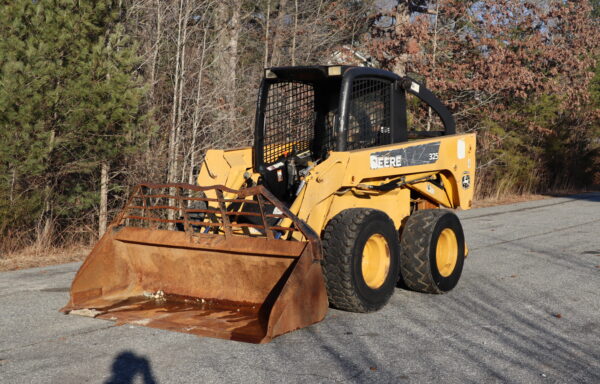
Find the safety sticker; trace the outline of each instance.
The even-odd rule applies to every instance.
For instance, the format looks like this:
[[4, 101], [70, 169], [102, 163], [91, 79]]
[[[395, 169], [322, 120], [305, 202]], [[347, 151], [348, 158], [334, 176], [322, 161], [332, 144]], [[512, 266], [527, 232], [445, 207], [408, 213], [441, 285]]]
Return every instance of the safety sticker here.
[[280, 168], [284, 166], [284, 163], [282, 162], [278, 162], [276, 163], [271, 165], [267, 167], [268, 172], [269, 171], [272, 171], [276, 169]]
[[462, 187], [465, 189], [469, 189], [471, 185], [471, 180], [470, 176], [468, 172], [465, 172], [462, 177], [461, 183], [462, 181]]
[[464, 140], [463, 139], [459, 139], [457, 142], [457, 158], [460, 159], [464, 159], [466, 155], [466, 144]]

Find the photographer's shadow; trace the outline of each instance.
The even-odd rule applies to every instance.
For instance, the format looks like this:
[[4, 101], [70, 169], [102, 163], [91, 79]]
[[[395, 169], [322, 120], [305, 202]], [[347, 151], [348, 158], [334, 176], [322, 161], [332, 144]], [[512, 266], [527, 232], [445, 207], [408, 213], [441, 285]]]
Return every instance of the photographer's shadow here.
[[137, 356], [131, 351], [126, 351], [119, 354], [115, 359], [112, 365], [112, 376], [104, 384], [129, 384], [134, 382], [134, 378], [139, 374], [142, 378], [144, 384], [156, 384], [156, 381], [153, 375], [149, 360], [145, 357]]

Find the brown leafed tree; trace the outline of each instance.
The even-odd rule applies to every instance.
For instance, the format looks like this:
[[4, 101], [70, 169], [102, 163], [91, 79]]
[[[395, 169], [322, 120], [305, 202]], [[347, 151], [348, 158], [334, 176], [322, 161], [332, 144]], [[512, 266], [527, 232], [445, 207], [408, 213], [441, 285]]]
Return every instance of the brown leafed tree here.
[[[462, 131], [479, 131], [482, 184], [492, 185], [491, 189], [496, 191], [497, 175], [506, 169], [508, 157], [521, 152], [522, 163], [514, 167], [529, 170], [544, 167], [544, 147], [549, 137], [556, 137], [558, 129], [568, 121], [576, 126], [569, 127], [580, 136], [590, 136], [590, 124], [582, 124], [572, 117], [583, 115], [589, 109], [590, 87], [600, 42], [598, 23], [592, 19], [589, 1], [552, 1], [500, 0], [488, 1], [440, 0], [412, 14], [401, 1], [398, 7], [373, 13], [370, 33], [363, 41], [371, 54], [385, 68], [392, 69], [405, 68], [408, 73], [415, 73], [449, 105], [455, 113]], [[538, 181], [552, 184], [554, 175], [549, 174], [537, 181], [531, 175], [531, 184], [520, 189], [534, 189]], [[427, 111], [416, 111], [412, 115], [412, 121], [427, 122]], [[497, 166], [489, 171], [486, 166]]]

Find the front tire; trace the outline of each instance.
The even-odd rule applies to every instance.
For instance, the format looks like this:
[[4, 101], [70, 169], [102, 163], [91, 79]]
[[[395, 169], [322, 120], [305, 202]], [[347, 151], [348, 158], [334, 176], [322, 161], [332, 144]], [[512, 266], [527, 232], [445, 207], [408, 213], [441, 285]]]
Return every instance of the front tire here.
[[401, 247], [402, 251], [400, 255], [401, 277], [402, 282], [410, 289], [421, 292], [438, 294], [448, 292], [456, 286], [461, 276], [465, 254], [465, 245], [463, 229], [457, 216], [451, 211], [440, 209], [418, 211], [408, 217], [403, 229], [401, 239]]
[[378, 310], [384, 306], [393, 294], [399, 272], [399, 250], [398, 235], [393, 222], [383, 211], [357, 208], [344, 210], [333, 218], [325, 228], [323, 236], [323, 246], [324, 254], [323, 269], [326, 282], [329, 301], [332, 306], [339, 309], [355, 312], [370, 312]]

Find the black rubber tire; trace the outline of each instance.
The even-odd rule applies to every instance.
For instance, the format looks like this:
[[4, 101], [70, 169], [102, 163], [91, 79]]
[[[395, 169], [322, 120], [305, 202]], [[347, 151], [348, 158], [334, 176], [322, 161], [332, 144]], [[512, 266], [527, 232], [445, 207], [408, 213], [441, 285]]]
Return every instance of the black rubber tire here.
[[[399, 246], [398, 235], [393, 222], [384, 212], [371, 209], [354, 208], [342, 211], [332, 219], [325, 228], [322, 241], [324, 253], [323, 269], [326, 283], [329, 302], [334, 308], [355, 312], [372, 312], [380, 309], [388, 302], [394, 291], [399, 273]], [[362, 260], [363, 250], [366, 242], [373, 234], [380, 234], [386, 239], [390, 254], [390, 265], [387, 277], [379, 288], [373, 289], [366, 284], [362, 275]]]
[[[426, 293], [442, 294], [451, 290], [457, 285], [461, 275], [464, 261], [465, 246], [463, 229], [459, 219], [452, 211], [440, 209], [418, 211], [409, 216], [404, 226], [401, 237], [400, 267], [401, 273], [400, 278], [405, 286], [413, 290]], [[437, 242], [441, 232], [446, 228], [450, 228], [456, 236], [458, 253], [455, 268], [447, 278], [439, 274], [436, 262], [436, 250]]]

